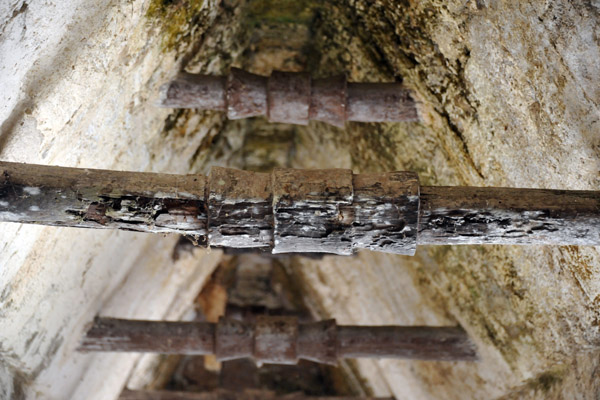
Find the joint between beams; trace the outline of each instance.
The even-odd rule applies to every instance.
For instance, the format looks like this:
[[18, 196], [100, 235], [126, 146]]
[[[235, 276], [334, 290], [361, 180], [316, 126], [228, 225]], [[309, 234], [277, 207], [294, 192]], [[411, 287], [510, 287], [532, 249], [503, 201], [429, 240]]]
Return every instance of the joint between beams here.
[[321, 252], [348, 255], [361, 248], [393, 253], [413, 255], [416, 248], [419, 207], [419, 186], [416, 174], [405, 172], [354, 175], [349, 169], [316, 170], [275, 169], [270, 175], [219, 167], [214, 167], [208, 176], [207, 213], [208, 244], [216, 246], [271, 248], [273, 253], [306, 252]]

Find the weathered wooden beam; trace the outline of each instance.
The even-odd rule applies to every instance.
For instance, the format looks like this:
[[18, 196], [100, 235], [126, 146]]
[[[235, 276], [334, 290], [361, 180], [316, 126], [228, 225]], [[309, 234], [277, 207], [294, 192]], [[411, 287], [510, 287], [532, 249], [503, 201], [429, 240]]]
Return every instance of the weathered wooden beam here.
[[54, 167], [31, 164], [0, 162], [0, 221], [42, 224], [47, 225], [93, 228], [119, 229], [159, 233], [175, 231], [192, 235], [205, 235], [207, 222], [205, 198], [206, 178], [202, 175], [175, 175]]
[[600, 245], [600, 191], [579, 191], [532, 189], [460, 187], [430, 187], [422, 186], [420, 190], [420, 217], [418, 243], [440, 245], [455, 244], [505, 244], [528, 245]]
[[214, 166], [208, 177], [201, 175], [171, 175], [68, 168], [0, 162], [0, 222], [15, 222], [78, 227], [120, 229], [150, 232], [170, 232], [199, 236], [201, 243], [221, 247], [266, 249], [275, 253], [310, 252], [349, 255], [360, 249], [408, 255], [414, 254], [417, 244], [515, 244], [600, 245], [600, 192], [533, 189], [455, 187], [420, 187], [416, 174], [408, 172], [395, 172], [375, 174], [353, 174], [349, 169], [311, 170], [276, 169], [269, 175]]
[[396, 358], [422, 360], [461, 361], [477, 361], [476, 348], [463, 330], [457, 327], [358, 326], [339, 326], [332, 320], [303, 324], [299, 324], [296, 317], [257, 317], [255, 321], [249, 322], [221, 318], [217, 324], [202, 322], [164, 322], [97, 318], [81, 343], [80, 351], [151, 352], [185, 354], [215, 354], [218, 360], [229, 360], [241, 358], [252, 358], [258, 363], [295, 364], [301, 359], [335, 365], [339, 359], [363, 357], [374, 358]]
[[295, 393], [283, 395], [279, 395], [271, 391], [265, 390], [250, 390], [239, 392], [224, 390], [218, 390], [210, 392], [203, 392], [199, 393], [174, 391], [140, 391], [124, 390], [120, 395], [119, 400], [393, 400], [393, 398], [344, 396], [308, 396], [301, 393]]
[[319, 120], [342, 128], [346, 121], [379, 122], [419, 121], [419, 115], [413, 94], [400, 83], [347, 83], [344, 76], [313, 80], [306, 73], [280, 72], [275, 70], [269, 78], [255, 75], [233, 67], [228, 77], [187, 74], [180, 74], [177, 78], [161, 87], [159, 105], [166, 107], [226, 111], [229, 119], [236, 119], [262, 115], [266, 115], [270, 121], [306, 125], [309, 120]]

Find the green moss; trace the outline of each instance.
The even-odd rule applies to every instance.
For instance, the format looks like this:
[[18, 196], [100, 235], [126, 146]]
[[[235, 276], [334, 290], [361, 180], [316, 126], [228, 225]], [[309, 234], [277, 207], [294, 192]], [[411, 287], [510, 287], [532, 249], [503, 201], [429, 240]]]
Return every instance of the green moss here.
[[533, 379], [527, 383], [527, 386], [535, 391], [541, 391], [545, 393], [549, 392], [553, 387], [562, 381], [565, 373], [566, 372], [564, 368], [556, 368], [556, 369], [544, 372]]
[[189, 43], [192, 37], [195, 25], [200, 19], [204, 2], [203, 0], [151, 0], [151, 1], [146, 13], [146, 17], [161, 24], [161, 29], [163, 33], [163, 40], [162, 44], [164, 50], [173, 50], [183, 43]]
[[247, 19], [249, 25], [260, 25], [264, 23], [302, 23], [307, 24], [312, 21], [315, 1], [307, 0], [254, 0], [249, 3]]

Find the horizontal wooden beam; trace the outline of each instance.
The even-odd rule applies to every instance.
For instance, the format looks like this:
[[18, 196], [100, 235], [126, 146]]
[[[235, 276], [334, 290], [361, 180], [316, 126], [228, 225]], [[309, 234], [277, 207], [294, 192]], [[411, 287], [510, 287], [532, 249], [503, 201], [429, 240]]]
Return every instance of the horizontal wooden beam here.
[[600, 245], [600, 191], [579, 191], [482, 187], [432, 187], [422, 186], [420, 190], [420, 215], [418, 243], [438, 245], [479, 244], [552, 245]]
[[253, 323], [223, 318], [216, 324], [204, 322], [169, 322], [97, 318], [81, 343], [80, 351], [150, 352], [200, 355], [205, 354], [215, 354], [218, 360], [227, 360], [243, 358], [252, 358], [258, 363], [295, 364], [301, 359], [330, 364], [335, 364], [342, 358], [391, 358], [450, 361], [476, 361], [477, 357], [475, 346], [464, 331], [457, 327], [359, 326], [337, 326], [334, 319], [315, 323], [299, 324], [296, 317], [258, 317]]
[[159, 105], [166, 107], [226, 111], [229, 119], [235, 119], [266, 115], [270, 121], [304, 125], [310, 120], [322, 121], [342, 128], [346, 121], [378, 122], [419, 121], [418, 109], [413, 94], [400, 83], [347, 83], [344, 76], [314, 80], [304, 73], [274, 71], [270, 77], [259, 76], [233, 67], [228, 77], [190, 74], [180, 74], [177, 78], [161, 87], [161, 91]]
[[250, 390], [239, 392], [224, 390], [218, 390], [210, 392], [202, 392], [198, 393], [192, 392], [170, 391], [140, 391], [124, 390], [120, 395], [119, 400], [394, 400], [390, 397], [367, 397], [345, 396], [308, 396], [301, 393], [295, 393], [283, 395], [279, 395], [271, 391], [263, 390]]
[[276, 169], [269, 174], [214, 167], [208, 175], [176, 175], [83, 169], [0, 162], [0, 222], [15, 222], [62, 226], [129, 230], [160, 233], [170, 232], [196, 236], [200, 243], [227, 248], [258, 248], [276, 253], [308, 252], [350, 255], [360, 248], [405, 255], [413, 255], [418, 244], [505, 244], [600, 245], [600, 192], [533, 189], [420, 186], [416, 174], [408, 172], [395, 172], [372, 174], [356, 174], [344, 169], [318, 170]]

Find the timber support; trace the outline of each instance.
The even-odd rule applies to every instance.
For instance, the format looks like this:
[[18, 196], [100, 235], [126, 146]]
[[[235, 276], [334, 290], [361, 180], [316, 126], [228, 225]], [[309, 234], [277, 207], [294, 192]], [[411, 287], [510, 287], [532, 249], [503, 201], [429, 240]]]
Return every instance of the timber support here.
[[322, 121], [343, 128], [346, 121], [377, 122], [419, 121], [417, 106], [413, 94], [400, 83], [347, 83], [346, 78], [342, 76], [313, 80], [307, 73], [286, 72], [274, 71], [270, 77], [259, 76], [233, 67], [228, 77], [182, 73], [172, 81], [161, 87], [159, 105], [165, 107], [226, 111], [229, 119], [238, 119], [263, 115], [267, 116], [271, 122], [278, 122], [305, 125], [311, 120]]
[[119, 400], [393, 400], [393, 398], [387, 397], [386, 398], [343, 396], [310, 396], [300, 393], [294, 393], [283, 395], [279, 395], [271, 391], [265, 390], [246, 390], [242, 392], [226, 390], [219, 390], [208, 392], [197, 393], [191, 392], [165, 391], [149, 391], [151, 390], [142, 391], [124, 390], [120, 395]]
[[418, 244], [499, 244], [600, 245], [600, 192], [533, 189], [419, 186], [417, 174], [406, 172], [356, 174], [344, 169], [314, 170], [275, 169], [270, 175], [214, 166], [209, 175], [176, 175], [82, 169], [0, 162], [0, 221], [76, 227], [116, 229], [161, 233], [178, 233], [197, 237], [201, 243], [226, 248], [255, 248], [278, 253], [327, 253], [349, 255], [361, 249], [413, 256]]
[[148, 352], [201, 355], [215, 354], [218, 360], [230, 360], [242, 358], [253, 358], [257, 364], [295, 364], [301, 359], [334, 365], [342, 358], [393, 358], [450, 361], [477, 361], [476, 348], [463, 329], [456, 327], [356, 326], [338, 326], [334, 320], [302, 324], [294, 317], [258, 317], [254, 322], [250, 322], [221, 318], [218, 323], [196, 322], [166, 322], [97, 318], [81, 343], [80, 351]]

